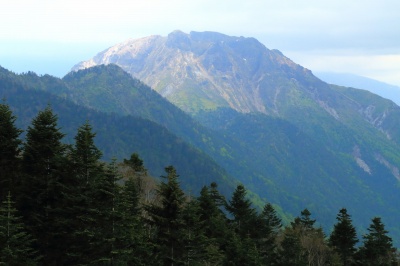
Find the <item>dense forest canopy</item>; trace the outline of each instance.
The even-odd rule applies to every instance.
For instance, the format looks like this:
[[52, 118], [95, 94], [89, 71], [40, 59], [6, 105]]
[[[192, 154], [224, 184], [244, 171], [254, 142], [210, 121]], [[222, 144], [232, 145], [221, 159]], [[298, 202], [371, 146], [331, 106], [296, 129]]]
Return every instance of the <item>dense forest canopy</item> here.
[[135, 153], [121, 162], [101, 162], [101, 152], [94, 143], [95, 134], [89, 121], [85, 122], [77, 131], [72, 145], [63, 144], [64, 135], [57, 124], [57, 118], [50, 105], [39, 112], [28, 127], [24, 142], [20, 138], [22, 130], [15, 126], [16, 118], [4, 101], [0, 106], [0, 210], [0, 263], [7, 265], [320, 265], [399, 265], [398, 253], [380, 217], [373, 217], [367, 233], [359, 240], [350, 215], [345, 208], [339, 210], [337, 221], [328, 236], [317, 224], [309, 209], [305, 209], [289, 224], [283, 225], [272, 204], [266, 203], [262, 210], [254, 209], [243, 184], [238, 184], [230, 199], [226, 199], [219, 191], [215, 182], [203, 187], [197, 196], [184, 192], [180, 186], [180, 176], [174, 166], [165, 166], [165, 173], [159, 181], [149, 175], [140, 156]]

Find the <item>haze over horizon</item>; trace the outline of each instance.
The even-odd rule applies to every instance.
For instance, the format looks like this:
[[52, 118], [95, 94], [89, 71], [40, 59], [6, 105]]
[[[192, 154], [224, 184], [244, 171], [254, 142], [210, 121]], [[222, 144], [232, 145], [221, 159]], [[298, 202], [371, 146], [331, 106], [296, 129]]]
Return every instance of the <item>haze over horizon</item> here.
[[1, 29], [0, 34], [0, 65], [17, 73], [29, 71], [61, 77], [68, 73], [74, 64], [92, 57], [99, 52], [113, 45], [131, 38], [139, 38], [151, 35], [166, 35], [175, 30], [181, 30], [186, 33], [193, 31], [213, 31], [234, 36], [255, 37], [269, 49], [277, 49], [297, 63], [313, 71], [350, 73], [371, 78], [395, 85], [400, 86], [400, 47], [398, 27], [400, 20], [399, 10], [400, 2], [394, 0], [372, 1], [319, 1], [313, 0], [301, 1], [218, 1], [201, 0], [192, 1], [172, 0], [167, 2], [159, 0], [143, 1], [81, 1], [17, 0], [3, 3], [0, 12]]

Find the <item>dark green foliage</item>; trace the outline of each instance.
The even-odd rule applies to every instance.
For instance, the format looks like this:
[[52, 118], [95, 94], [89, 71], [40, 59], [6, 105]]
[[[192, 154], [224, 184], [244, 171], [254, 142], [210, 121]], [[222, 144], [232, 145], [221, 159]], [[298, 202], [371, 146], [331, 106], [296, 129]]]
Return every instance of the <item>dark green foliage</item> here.
[[385, 265], [395, 265], [395, 250], [393, 246], [391, 237], [388, 236], [388, 232], [385, 228], [385, 226], [382, 222], [380, 217], [374, 217], [368, 229], [368, 234], [363, 236], [363, 246], [360, 248], [358, 256], [362, 265], [372, 265], [376, 266]]
[[147, 210], [150, 216], [150, 224], [156, 226], [155, 237], [156, 251], [162, 265], [172, 265], [176, 263], [183, 263], [186, 258], [184, 251], [183, 233], [184, 223], [182, 215], [185, 201], [184, 193], [180, 187], [177, 174], [175, 169], [172, 165], [165, 168], [167, 176], [162, 176], [163, 180], [160, 184], [157, 192], [160, 199], [160, 203], [151, 205]]
[[20, 146], [22, 142], [19, 137], [23, 130], [18, 129], [15, 124], [16, 118], [12, 113], [9, 106], [4, 102], [0, 104], [0, 200], [4, 200], [7, 195], [8, 191], [15, 192], [16, 187], [18, 183], [17, 177], [18, 179], [20, 168], [20, 162], [19, 155], [21, 151]]
[[21, 186], [21, 194], [17, 195], [20, 199], [19, 206], [28, 228], [33, 235], [38, 241], [40, 254], [44, 256], [45, 260], [51, 261], [61, 257], [61, 254], [54, 251], [62, 241], [57, 240], [58, 234], [62, 232], [57, 218], [62, 208], [63, 195], [62, 193], [62, 184], [66, 174], [66, 165], [65, 153], [66, 147], [61, 141], [64, 135], [59, 129], [57, 123], [57, 116], [53, 113], [52, 109], [48, 106], [33, 119], [32, 125], [28, 127], [26, 138], [26, 143], [24, 144], [22, 161], [23, 171], [23, 178]]
[[334, 226], [333, 232], [331, 234], [329, 240], [330, 244], [333, 248], [339, 255], [341, 259], [342, 265], [351, 265], [354, 261], [354, 255], [357, 250], [355, 246], [358, 241], [356, 230], [354, 226], [352, 225], [352, 221], [350, 216], [345, 208], [342, 208], [336, 218], [338, 222]]
[[30, 175], [36, 175], [47, 176], [52, 174], [56, 169], [59, 157], [63, 155], [65, 147], [61, 142], [61, 139], [65, 136], [60, 131], [57, 124], [58, 117], [53, 113], [52, 109], [48, 106], [33, 119], [31, 126], [28, 127], [26, 139], [26, 143], [24, 146], [23, 161], [24, 171]]
[[233, 216], [232, 225], [236, 232], [242, 237], [249, 236], [253, 237], [256, 230], [259, 230], [254, 227], [256, 220], [256, 211], [251, 206], [251, 201], [248, 199], [246, 197], [247, 192], [243, 185], [238, 185], [232, 196], [232, 198], [229, 203], [226, 207], [227, 211]]
[[284, 237], [280, 245], [281, 247], [280, 254], [280, 258], [279, 265], [286, 266], [298, 266], [307, 265], [307, 261], [301, 243], [300, 235], [296, 231], [294, 228], [287, 227], [284, 232]]
[[292, 222], [292, 227], [301, 227], [302, 229], [303, 230], [308, 231], [313, 229], [314, 223], [317, 221], [312, 219], [311, 218], [311, 214], [309, 210], [307, 209], [303, 209], [305, 210], [301, 211], [301, 215], [300, 217], [296, 217], [293, 223]]
[[71, 155], [71, 159], [73, 166], [75, 172], [76, 178], [80, 179], [80, 182], [88, 184], [94, 182], [91, 180], [91, 176], [95, 176], [95, 172], [98, 171], [98, 162], [102, 155], [101, 151], [95, 146], [94, 141], [96, 134], [92, 132], [92, 128], [88, 121], [79, 128], [76, 136], [75, 137], [75, 145], [72, 151]]
[[86, 264], [92, 261], [93, 257], [98, 251], [98, 243], [96, 237], [99, 232], [97, 226], [101, 223], [97, 221], [101, 211], [108, 210], [98, 205], [109, 203], [108, 202], [100, 203], [96, 197], [97, 191], [97, 186], [105, 176], [105, 172], [104, 165], [99, 162], [101, 153], [95, 145], [94, 140], [95, 135], [92, 131], [91, 125], [87, 122], [79, 128], [75, 137], [75, 143], [71, 150], [69, 155], [71, 172], [69, 174], [66, 186], [64, 191], [66, 198], [65, 204], [66, 212], [66, 229], [68, 233], [66, 252], [68, 262], [72, 264], [77, 263]]
[[278, 262], [277, 238], [279, 234], [282, 227], [282, 223], [275, 210], [271, 204], [267, 203], [264, 207], [259, 217], [259, 224], [257, 225], [258, 233], [258, 243], [261, 257], [264, 264], [269, 265], [274, 265]]
[[199, 224], [201, 227], [201, 231], [207, 239], [206, 254], [207, 256], [204, 260], [212, 264], [220, 264], [224, 257], [224, 253], [223, 249], [229, 244], [226, 236], [229, 231], [225, 215], [221, 209], [221, 206], [224, 206], [225, 202], [224, 198], [218, 192], [216, 183], [212, 183], [210, 187], [204, 186], [201, 190], [198, 199]]
[[124, 164], [128, 165], [133, 170], [136, 172], [146, 172], [146, 170], [144, 167], [143, 161], [139, 156], [137, 153], [133, 153], [130, 158], [129, 160], [124, 159]]
[[34, 241], [31, 235], [26, 231], [22, 217], [18, 217], [17, 211], [14, 206], [15, 203], [11, 200], [10, 192], [2, 203], [0, 209], [0, 265], [16, 266], [21, 265], [37, 265], [39, 260], [37, 253], [32, 246]]

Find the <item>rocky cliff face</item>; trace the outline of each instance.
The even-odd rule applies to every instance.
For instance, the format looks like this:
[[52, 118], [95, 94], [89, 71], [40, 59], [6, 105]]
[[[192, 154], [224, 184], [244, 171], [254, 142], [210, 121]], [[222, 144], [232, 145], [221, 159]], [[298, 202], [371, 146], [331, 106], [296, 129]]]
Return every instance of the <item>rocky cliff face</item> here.
[[294, 63], [276, 50], [270, 50], [253, 38], [232, 37], [212, 32], [192, 32], [188, 34], [178, 31], [174, 31], [166, 37], [154, 36], [130, 40], [116, 45], [100, 53], [90, 60], [78, 64], [72, 70], [76, 70], [102, 64], [116, 64], [135, 77], [145, 82], [165, 97], [185, 111], [195, 112], [201, 109], [214, 109], [218, 107], [230, 107], [241, 112], [250, 112], [275, 113], [279, 111], [276, 104], [278, 95], [281, 91], [280, 87], [274, 86], [277, 82], [282, 84], [282, 79], [293, 84], [297, 81], [284, 76], [287, 71], [294, 73], [301, 71], [304, 75], [311, 76], [311, 72]]

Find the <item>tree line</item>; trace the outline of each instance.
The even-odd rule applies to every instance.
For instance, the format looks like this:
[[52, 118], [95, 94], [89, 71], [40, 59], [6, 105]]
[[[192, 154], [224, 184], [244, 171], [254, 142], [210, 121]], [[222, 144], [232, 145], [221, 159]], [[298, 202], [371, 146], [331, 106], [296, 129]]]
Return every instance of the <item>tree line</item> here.
[[336, 223], [330, 234], [326, 235], [316, 223], [308, 209], [304, 209], [290, 224], [283, 225], [272, 203], [266, 203], [262, 210], [255, 209], [247, 197], [246, 188], [239, 183], [229, 199], [220, 194], [216, 182], [203, 187], [197, 195], [185, 194], [181, 188], [177, 171], [173, 166], [167, 166], [159, 183], [149, 176], [139, 155], [135, 153], [121, 162], [112, 161], [107, 163], [101, 161], [102, 153], [94, 144], [95, 134], [89, 122], [84, 123], [77, 131], [74, 144], [68, 145], [61, 142], [64, 136], [57, 124], [57, 117], [49, 106], [37, 114], [27, 129], [25, 141], [20, 140], [21, 130], [15, 126], [16, 118], [4, 101], [0, 106], [0, 220], [0, 265], [11, 265], [399, 265], [398, 253], [380, 217], [374, 217], [360, 243], [350, 215], [345, 208], [339, 210]]

